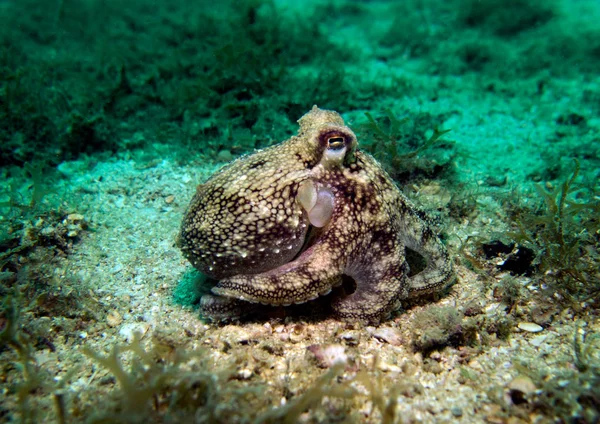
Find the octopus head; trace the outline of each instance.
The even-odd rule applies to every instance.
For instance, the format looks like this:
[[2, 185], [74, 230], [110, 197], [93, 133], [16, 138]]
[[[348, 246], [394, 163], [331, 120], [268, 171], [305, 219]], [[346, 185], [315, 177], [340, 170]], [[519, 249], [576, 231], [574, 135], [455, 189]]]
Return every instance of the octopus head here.
[[300, 125], [300, 132], [299, 136], [305, 138], [320, 158], [320, 163], [327, 168], [343, 166], [352, 160], [357, 146], [356, 134], [345, 125], [343, 119], [337, 112], [319, 109], [315, 105], [312, 110], [306, 114], [298, 121]]

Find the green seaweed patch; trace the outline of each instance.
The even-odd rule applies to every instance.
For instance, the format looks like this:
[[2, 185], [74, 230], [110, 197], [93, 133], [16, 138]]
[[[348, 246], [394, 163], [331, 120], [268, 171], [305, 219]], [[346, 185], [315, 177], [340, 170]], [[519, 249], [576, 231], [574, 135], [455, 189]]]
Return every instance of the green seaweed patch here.
[[206, 288], [206, 283], [207, 277], [195, 269], [191, 268], [184, 273], [174, 289], [173, 294], [173, 300], [175, 304], [190, 307], [197, 306], [203, 294], [207, 293], [211, 290]]
[[489, 0], [485, 1], [475, 0], [467, 0], [461, 5], [459, 16], [459, 23], [469, 28], [479, 28], [485, 31], [489, 31], [500, 37], [513, 37], [547, 23], [557, 15], [555, 2], [544, 0]]
[[[445, 117], [420, 113], [411, 118], [407, 117], [400, 118], [390, 109], [386, 109], [383, 116], [376, 118], [369, 112], [364, 113], [368, 121], [358, 128], [359, 138], [364, 141], [365, 149], [382, 162], [386, 169], [396, 180], [405, 181], [420, 175], [432, 177], [451, 169], [451, 164], [455, 154], [455, 142], [443, 138], [450, 130], [444, 130], [438, 129]], [[426, 150], [428, 155], [423, 154]]]
[[195, 269], [191, 268], [184, 273], [174, 289], [173, 294], [173, 300], [175, 304], [190, 307], [197, 307], [201, 297], [205, 294], [210, 293], [211, 285], [209, 284], [208, 277]]
[[537, 256], [533, 264], [537, 266], [539, 281], [547, 286], [552, 296], [556, 295], [571, 306], [579, 308], [578, 303], [589, 301], [596, 302], [600, 293], [600, 280], [598, 276], [598, 270], [600, 266], [600, 258], [598, 254], [598, 234], [600, 234], [600, 200], [599, 193], [600, 187], [596, 182], [586, 186], [576, 181], [580, 170], [579, 162], [575, 160], [575, 168], [572, 174], [561, 184], [554, 186], [537, 184], [535, 188], [543, 201], [536, 209], [520, 211], [515, 218], [517, 229], [508, 235], [520, 245], [531, 248]]
[[473, 344], [476, 338], [477, 331], [473, 326], [474, 321], [470, 320], [465, 320], [462, 313], [452, 306], [431, 306], [415, 314], [412, 324], [412, 340], [414, 349], [426, 353], [448, 346], [463, 346]]
[[[27, 423], [44, 421], [45, 412], [41, 412], [41, 407], [39, 403], [33, 408], [33, 400], [36, 395], [46, 395], [52, 393], [56, 422], [65, 423], [66, 411], [65, 387], [71, 380], [78, 367], [73, 367], [60, 379], [55, 379], [53, 374], [39, 365], [36, 358], [35, 335], [25, 324], [24, 316], [36, 310], [43, 301], [43, 296], [36, 296], [27, 303], [19, 290], [13, 288], [4, 298], [0, 306], [0, 354], [6, 355], [12, 363], [19, 376], [13, 380], [6, 378], [11, 383], [6, 386], [8, 390], [5, 394], [5, 399], [13, 398], [16, 404], [16, 412], [20, 418], [19, 422]], [[12, 350], [14, 355], [6, 354], [4, 350]], [[51, 342], [47, 347], [54, 349]], [[4, 370], [11, 368], [7, 366]]]

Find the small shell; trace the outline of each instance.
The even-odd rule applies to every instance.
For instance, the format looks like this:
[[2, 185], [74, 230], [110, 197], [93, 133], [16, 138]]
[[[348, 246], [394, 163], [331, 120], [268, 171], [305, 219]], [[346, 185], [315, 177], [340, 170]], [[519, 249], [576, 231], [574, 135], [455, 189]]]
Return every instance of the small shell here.
[[524, 331], [531, 332], [535, 333], [543, 331], [543, 327], [537, 324], [529, 322], [522, 322], [518, 324], [518, 328]]

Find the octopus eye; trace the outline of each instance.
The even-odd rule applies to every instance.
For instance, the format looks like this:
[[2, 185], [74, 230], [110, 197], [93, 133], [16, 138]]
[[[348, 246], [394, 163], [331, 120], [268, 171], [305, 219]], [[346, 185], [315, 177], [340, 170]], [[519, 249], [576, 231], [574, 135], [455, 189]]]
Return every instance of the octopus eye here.
[[345, 147], [345, 140], [343, 137], [339, 136], [333, 136], [335, 137], [330, 137], [327, 141], [327, 148], [331, 150], [337, 150], [341, 149]]
[[320, 132], [318, 136], [318, 142], [323, 154], [322, 158], [327, 162], [331, 164], [338, 165], [342, 164], [346, 157], [353, 152], [356, 145], [356, 140], [353, 134], [334, 127], [335, 128], [328, 128]]

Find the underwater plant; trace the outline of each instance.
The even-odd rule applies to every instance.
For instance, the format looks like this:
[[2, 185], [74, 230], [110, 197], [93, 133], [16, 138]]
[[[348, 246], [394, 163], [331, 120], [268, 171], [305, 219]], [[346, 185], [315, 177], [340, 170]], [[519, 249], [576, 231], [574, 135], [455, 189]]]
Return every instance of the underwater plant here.
[[0, 348], [9, 347], [13, 349], [16, 354], [16, 363], [22, 374], [22, 381], [16, 384], [12, 389], [16, 395], [20, 413], [23, 422], [27, 422], [33, 420], [33, 412], [29, 406], [28, 401], [28, 394], [40, 385], [40, 384], [33, 354], [34, 352], [28, 336], [21, 330], [21, 310], [17, 300], [14, 296], [5, 296], [2, 306], [1, 313], [3, 328], [0, 328]]
[[28, 201], [23, 196], [21, 188], [18, 183], [21, 178], [13, 178], [9, 186], [8, 190], [3, 190], [0, 195], [8, 200], [0, 201], [0, 208], [6, 208], [19, 209], [24, 212], [31, 210], [38, 206], [50, 190], [47, 180], [47, 175], [44, 174], [45, 166], [43, 162], [38, 161], [25, 163], [23, 167], [24, 174], [29, 177], [29, 181], [26, 185], [25, 190], [30, 193], [30, 197]]
[[42, 296], [38, 296], [26, 304], [21, 293], [16, 289], [6, 296], [0, 306], [0, 353], [6, 348], [12, 349], [16, 356], [12, 361], [19, 374], [19, 379], [9, 384], [7, 393], [15, 397], [18, 413], [20, 417], [20, 422], [27, 423], [40, 422], [44, 419], [43, 414], [36, 408], [32, 407], [31, 400], [34, 393], [52, 394], [56, 420], [60, 424], [66, 423], [65, 399], [64, 392], [65, 387], [78, 367], [74, 367], [60, 379], [52, 378], [49, 372], [41, 367], [38, 363], [35, 356], [36, 351], [33, 344], [33, 337], [24, 327], [23, 314], [35, 309], [41, 301]]
[[[423, 174], [430, 177], [450, 168], [449, 166], [454, 156], [453, 147], [455, 143], [442, 137], [452, 130], [440, 130], [436, 121], [440, 121], [443, 117], [435, 117], [425, 113], [417, 114], [411, 120], [407, 117], [400, 118], [389, 108], [384, 110], [384, 116], [376, 119], [371, 113], [365, 112], [367, 122], [360, 126], [359, 131], [364, 134], [359, 137], [366, 141], [365, 146], [367, 150], [383, 163], [386, 168], [397, 181], [409, 179], [418, 174]], [[421, 155], [425, 150], [429, 151], [427, 157]], [[412, 125], [408, 125], [409, 121], [412, 121]], [[424, 137], [429, 132], [429, 136]]]
[[559, 185], [547, 188], [540, 184], [535, 185], [536, 190], [543, 201], [533, 212], [523, 211], [516, 216], [516, 230], [508, 235], [517, 243], [535, 251], [535, 264], [539, 271], [539, 278], [543, 282], [562, 299], [567, 300], [572, 305], [582, 301], [596, 301], [600, 292], [600, 258], [598, 254], [600, 227], [600, 199], [597, 186], [588, 187], [576, 182], [580, 169], [579, 163], [576, 159], [573, 173]]
[[411, 327], [413, 348], [417, 351], [421, 352], [428, 353], [436, 349], [440, 349], [449, 345], [455, 346], [468, 345], [472, 344], [475, 338], [474, 323], [470, 320], [465, 319], [463, 313], [452, 306], [437, 306], [433, 305], [415, 314]]

